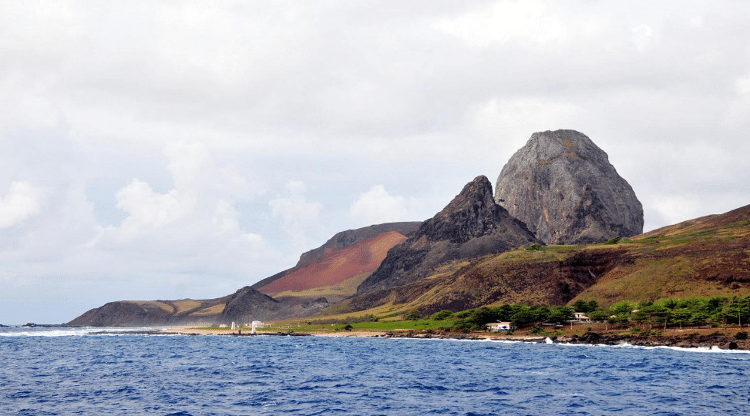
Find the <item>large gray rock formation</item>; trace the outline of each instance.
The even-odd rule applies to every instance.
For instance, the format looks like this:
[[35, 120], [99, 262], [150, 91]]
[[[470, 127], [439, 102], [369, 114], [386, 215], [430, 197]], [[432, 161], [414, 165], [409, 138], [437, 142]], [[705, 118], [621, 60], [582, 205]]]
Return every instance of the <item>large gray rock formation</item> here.
[[388, 254], [378, 269], [363, 282], [357, 289], [358, 294], [386, 289], [412, 282], [428, 276], [442, 263], [454, 260], [475, 258], [484, 255], [498, 253], [529, 245], [538, 241], [522, 222], [510, 216], [507, 211], [494, 202], [491, 182], [484, 176], [479, 176], [465, 186], [461, 192], [440, 212], [422, 224], [410, 238], [389, 250]]
[[525, 146], [516, 152], [503, 168], [496, 183], [495, 200], [513, 216], [523, 221], [536, 236], [547, 244], [583, 244], [603, 242], [614, 237], [623, 237], [641, 234], [643, 227], [643, 208], [630, 185], [621, 177], [610, 163], [607, 155], [585, 135], [573, 130], [557, 130], [533, 134]]

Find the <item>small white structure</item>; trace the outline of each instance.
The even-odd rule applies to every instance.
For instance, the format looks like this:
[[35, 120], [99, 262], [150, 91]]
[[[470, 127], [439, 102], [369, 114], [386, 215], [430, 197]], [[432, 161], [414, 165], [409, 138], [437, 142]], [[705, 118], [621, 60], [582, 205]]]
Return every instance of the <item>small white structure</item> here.
[[237, 329], [237, 326], [236, 322], [232, 321], [231, 324], [231, 330], [233, 331]]
[[489, 331], [494, 332], [501, 332], [508, 331], [516, 329], [510, 322], [498, 322], [496, 323], [490, 323], [486, 325]]
[[584, 312], [574, 312], [574, 318], [573, 322], [582, 323], [591, 323], [592, 321], [590, 318], [586, 316]]
[[229, 327], [225, 324], [221, 324], [220, 323], [219, 328], [226, 328]]
[[251, 334], [256, 334], [256, 329], [259, 328], [265, 328], [266, 325], [261, 321], [252, 321], [250, 325], [251, 327]]

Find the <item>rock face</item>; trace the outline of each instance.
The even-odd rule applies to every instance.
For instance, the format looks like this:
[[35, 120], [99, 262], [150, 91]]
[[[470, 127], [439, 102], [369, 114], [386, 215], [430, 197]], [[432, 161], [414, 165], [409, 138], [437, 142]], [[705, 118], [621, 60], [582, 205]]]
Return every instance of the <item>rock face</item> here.
[[643, 208], [630, 185], [620, 176], [609, 162], [607, 154], [594, 144], [587, 136], [572, 130], [557, 130], [533, 134], [525, 146], [516, 152], [502, 169], [496, 184], [495, 200], [513, 216], [526, 223], [531, 231], [546, 244], [586, 244], [603, 242], [614, 237], [623, 237], [641, 234], [643, 227]]
[[279, 301], [248, 286], [240, 289], [236, 292], [227, 300], [226, 305], [218, 319], [218, 324], [228, 324], [233, 321], [238, 322], [249, 322], [253, 320], [266, 320], [277, 314], [283, 308]]
[[122, 301], [108, 303], [99, 308], [93, 309], [67, 323], [67, 325], [74, 326], [126, 326], [133, 325], [146, 326], [166, 324], [170, 319], [171, 315], [163, 309], [156, 306], [148, 305], [140, 305], [132, 302]]
[[358, 287], [357, 294], [386, 289], [415, 281], [427, 276], [441, 263], [448, 261], [498, 253], [534, 243], [538, 241], [523, 223], [510, 216], [506, 210], [494, 202], [492, 194], [492, 185], [486, 177], [480, 175], [471, 182], [440, 212], [430, 219], [422, 223], [415, 233], [408, 240], [392, 248], [377, 270]]

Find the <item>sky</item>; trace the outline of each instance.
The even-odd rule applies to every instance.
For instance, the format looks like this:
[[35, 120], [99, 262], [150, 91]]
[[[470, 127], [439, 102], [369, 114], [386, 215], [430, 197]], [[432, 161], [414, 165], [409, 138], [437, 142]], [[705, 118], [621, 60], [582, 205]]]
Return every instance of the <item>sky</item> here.
[[750, 2], [742, 1], [352, 1], [0, 1], [0, 324], [65, 323], [88, 310], [116, 300], [218, 298], [296, 264], [301, 253], [319, 246], [337, 232], [383, 222], [426, 220], [442, 209], [474, 177], [485, 174], [494, 183], [506, 161], [536, 132], [569, 128], [583, 132], [609, 155], [609, 160], [633, 188], [644, 207], [645, 231], [704, 215], [722, 213], [750, 203]]

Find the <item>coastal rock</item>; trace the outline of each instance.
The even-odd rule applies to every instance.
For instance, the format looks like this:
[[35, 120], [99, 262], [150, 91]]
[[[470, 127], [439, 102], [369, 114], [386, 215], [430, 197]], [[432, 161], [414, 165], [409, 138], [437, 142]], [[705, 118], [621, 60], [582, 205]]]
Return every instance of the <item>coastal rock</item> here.
[[390, 288], [412, 282], [428, 276], [439, 264], [453, 260], [475, 258], [483, 255], [498, 253], [539, 242], [522, 222], [510, 216], [506, 210], [494, 202], [492, 194], [492, 185], [486, 177], [479, 176], [464, 187], [462, 191], [441, 211], [432, 218], [422, 223], [412, 237], [391, 249], [379, 268], [358, 287], [357, 294]]
[[249, 322], [255, 320], [266, 320], [272, 317], [282, 309], [281, 302], [250, 287], [246, 286], [235, 292], [227, 301], [224, 309], [218, 319], [218, 324], [228, 324], [231, 322]]
[[173, 316], [173, 314], [163, 308], [150, 303], [139, 303], [124, 301], [117, 301], [108, 303], [98, 308], [90, 310], [66, 324], [70, 326], [95, 326], [99, 327], [108, 326], [129, 326], [133, 325], [146, 326], [162, 325], [168, 323]]
[[626, 237], [642, 233], [644, 223], [642, 206], [630, 185], [621, 177], [610, 163], [607, 154], [585, 135], [573, 130], [558, 130], [534, 133], [523, 148], [517, 151], [502, 169], [496, 183], [495, 200], [513, 216], [526, 223], [530, 230], [546, 244], [586, 244], [603, 242], [615, 237]]

